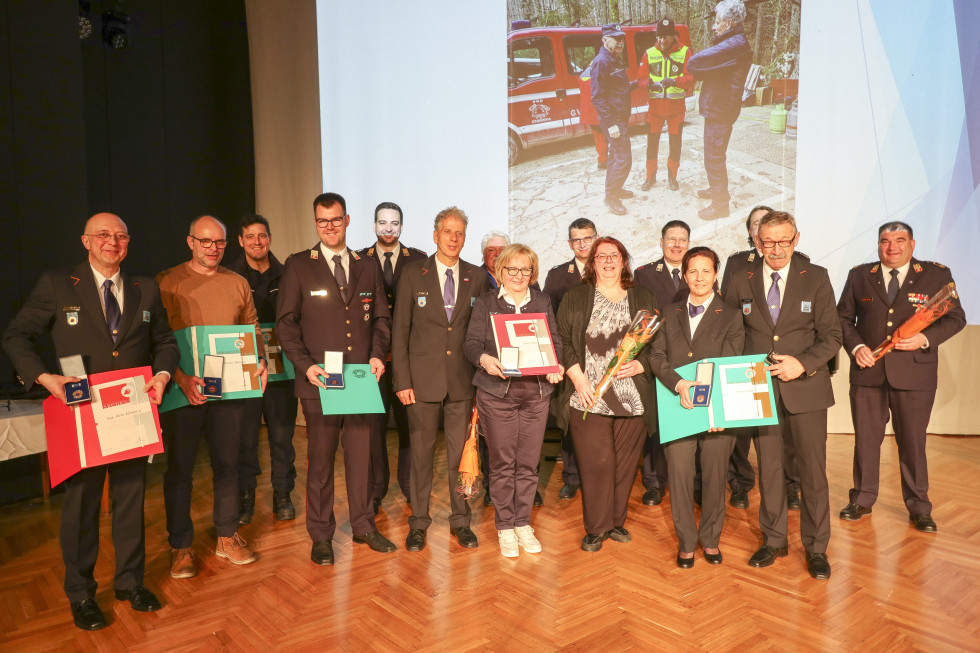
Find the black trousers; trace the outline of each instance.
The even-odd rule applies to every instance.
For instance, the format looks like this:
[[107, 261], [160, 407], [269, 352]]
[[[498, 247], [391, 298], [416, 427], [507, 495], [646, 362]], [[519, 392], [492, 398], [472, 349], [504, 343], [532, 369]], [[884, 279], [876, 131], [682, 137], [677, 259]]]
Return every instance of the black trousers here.
[[387, 451], [388, 417], [389, 412], [393, 415], [398, 435], [397, 479], [403, 495], [408, 499], [410, 484], [411, 460], [409, 425], [407, 409], [393, 392], [391, 366], [389, 362], [380, 381], [380, 388], [386, 413], [377, 416], [376, 424], [372, 426], [371, 443], [372, 495], [374, 499], [381, 500], [387, 494], [390, 481], [390, 465]]
[[254, 490], [257, 486], [257, 479], [262, 473], [258, 452], [259, 435], [263, 414], [266, 421], [270, 454], [271, 484], [276, 494], [289, 494], [294, 489], [296, 475], [293, 436], [295, 431], [298, 405], [293, 389], [293, 381], [282, 381], [269, 384], [261, 398], [247, 399], [247, 414], [243, 421], [242, 440], [240, 452], [239, 479], [239, 490]]
[[646, 437], [643, 447], [642, 483], [647, 490], [654, 489], [665, 490], [668, 485], [668, 467], [664, 449], [657, 434]]
[[114, 589], [127, 590], [143, 583], [145, 560], [144, 500], [146, 457], [140, 458], [83, 469], [65, 481], [66, 490], [62, 508], [60, 540], [65, 570], [64, 589], [69, 602], [76, 602], [95, 597], [97, 586], [93, 573], [98, 554], [100, 509], [104, 483], [108, 472], [112, 512], [112, 539], [115, 557]]
[[243, 424], [247, 409], [246, 399], [213, 401], [199, 406], [187, 406], [161, 414], [161, 420], [165, 438], [168, 468], [164, 476], [164, 493], [169, 544], [173, 548], [188, 548], [193, 544], [194, 530], [191, 514], [193, 475], [200, 439], [203, 434], [208, 444], [213, 478], [213, 518], [218, 537], [231, 537], [237, 532], [239, 508], [238, 493], [238, 466]]
[[[725, 515], [725, 471], [734, 441], [733, 435], [722, 432], [675, 440], [664, 445], [665, 454], [668, 464], [671, 493], [671, 512], [680, 552], [687, 553], [695, 552], [699, 540], [704, 548], [718, 548]], [[702, 506], [700, 523], [695, 522], [694, 491], [695, 461], [699, 451], [702, 474]]]

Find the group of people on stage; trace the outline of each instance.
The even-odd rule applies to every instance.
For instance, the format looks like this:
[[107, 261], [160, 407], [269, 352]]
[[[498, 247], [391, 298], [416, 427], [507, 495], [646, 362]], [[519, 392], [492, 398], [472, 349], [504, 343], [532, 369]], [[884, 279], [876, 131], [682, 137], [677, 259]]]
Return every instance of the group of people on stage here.
[[[829, 579], [830, 508], [826, 468], [827, 408], [834, 403], [829, 367], [843, 344], [851, 360], [851, 407], [855, 428], [854, 485], [840, 519], [857, 520], [870, 513], [878, 493], [879, 450], [890, 414], [900, 451], [903, 496], [914, 528], [934, 533], [925, 454], [926, 429], [937, 384], [938, 346], [963, 328], [966, 319], [959, 303], [922, 332], [897, 342], [895, 352], [877, 361], [871, 351], [953, 278], [944, 265], [915, 259], [912, 226], [889, 221], [878, 230], [879, 261], [854, 267], [838, 300], [826, 271], [795, 250], [801, 238], [793, 215], [763, 207], [753, 208], [746, 221], [751, 249], [731, 255], [719, 285], [720, 258], [710, 247], [691, 247], [689, 225], [672, 219], [661, 229], [663, 258], [634, 269], [626, 246], [582, 217], [567, 228], [573, 259], [550, 269], [539, 291], [540, 263], [535, 251], [496, 232], [483, 239], [483, 266], [461, 260], [469, 219], [457, 206], [440, 211], [434, 219], [432, 256], [400, 243], [403, 214], [397, 204], [384, 202], [374, 212], [376, 243], [357, 252], [347, 246], [349, 216], [343, 196], [324, 192], [312, 202], [318, 242], [281, 263], [272, 255], [270, 223], [257, 214], [244, 217], [237, 228], [242, 257], [225, 268], [221, 264], [229, 236], [223, 223], [210, 215], [192, 220], [187, 238], [190, 260], [149, 279], [121, 271], [130, 241], [127, 225], [116, 215], [101, 212], [88, 219], [81, 239], [89, 259], [76, 267], [45, 272], [3, 335], [3, 347], [26, 385], [40, 384], [64, 402], [65, 384], [78, 379], [48, 372], [36, 344], [50, 333], [58, 355], [81, 354], [90, 373], [150, 365], [154, 374], [144, 390], [156, 405], [173, 381], [190, 404], [161, 414], [167, 464], [164, 492], [172, 578], [190, 578], [198, 572], [191, 507], [193, 471], [201, 435], [207, 439], [213, 476], [213, 519], [217, 534], [215, 555], [241, 566], [258, 558], [238, 531], [254, 516], [260, 420], [268, 425], [274, 517], [295, 519], [291, 495], [296, 474], [292, 441], [299, 399], [306, 420], [308, 461], [305, 516], [314, 564], [334, 564], [334, 456], [342, 443], [352, 540], [384, 554], [398, 549], [374, 524], [390, 481], [386, 440], [388, 414], [323, 415], [318, 389], [325, 388], [324, 352], [342, 352], [344, 363], [369, 364], [398, 429], [397, 483], [412, 507], [405, 549], [419, 552], [427, 545], [437, 432], [443, 417], [450, 504], [448, 527], [461, 548], [477, 548], [469, 501], [455, 487], [474, 403], [486, 441], [485, 476], [502, 556], [543, 551], [531, 525], [533, 505], [539, 505], [538, 468], [549, 413], [562, 429], [563, 501], [582, 493], [585, 551], [599, 551], [605, 541], [630, 542], [626, 524], [630, 494], [642, 457], [644, 505], [658, 505], [669, 489], [679, 568], [692, 568], [699, 544], [708, 563], [720, 564], [727, 480], [734, 508], [747, 508], [754, 477], [747, 446], [754, 440], [759, 465], [761, 546], [747, 563], [761, 568], [788, 554], [787, 509], [798, 509], [808, 572], [816, 579]], [[85, 469], [67, 480], [61, 529], [66, 591], [76, 626], [93, 631], [107, 624], [95, 598], [99, 503], [107, 472], [111, 479], [116, 597], [139, 611], [159, 610], [161, 603], [143, 584], [145, 458]], [[779, 422], [753, 429], [714, 430], [660, 445], [655, 387], [658, 379], [684, 408], [692, 409], [692, 383], [674, 370], [702, 358], [767, 353]], [[181, 369], [174, 332], [194, 325], [255, 324], [263, 398], [207, 401], [200, 378]], [[516, 376], [505, 373], [493, 334], [492, 315], [544, 313], [560, 366], [556, 373]], [[623, 365], [601, 397], [594, 390], [639, 310], [662, 314], [662, 327], [635, 359]], [[296, 374], [295, 381], [268, 383], [260, 323], [270, 323]]]

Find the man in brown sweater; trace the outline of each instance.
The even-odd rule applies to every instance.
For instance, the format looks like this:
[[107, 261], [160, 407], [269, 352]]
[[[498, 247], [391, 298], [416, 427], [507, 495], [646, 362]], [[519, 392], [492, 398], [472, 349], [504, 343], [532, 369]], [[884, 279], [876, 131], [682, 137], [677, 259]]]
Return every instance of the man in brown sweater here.
[[[238, 533], [238, 458], [246, 400], [225, 400], [209, 402], [201, 393], [202, 379], [186, 373], [178, 366], [174, 380], [191, 404], [162, 414], [161, 419], [165, 440], [168, 466], [164, 479], [164, 492], [169, 542], [172, 548], [171, 573], [172, 578], [192, 578], [197, 572], [192, 546], [194, 530], [190, 513], [193, 475], [200, 434], [204, 434], [208, 442], [213, 476], [214, 519], [218, 540], [215, 553], [235, 564], [249, 564], [257, 558]], [[160, 273], [157, 278], [171, 327], [175, 331], [193, 326], [255, 324], [258, 362], [256, 375], [265, 389], [267, 376], [264, 347], [250, 288], [244, 277], [219, 266], [227, 244], [226, 227], [212, 216], [202, 216], [191, 222], [187, 243], [191, 251], [191, 259], [185, 263]]]

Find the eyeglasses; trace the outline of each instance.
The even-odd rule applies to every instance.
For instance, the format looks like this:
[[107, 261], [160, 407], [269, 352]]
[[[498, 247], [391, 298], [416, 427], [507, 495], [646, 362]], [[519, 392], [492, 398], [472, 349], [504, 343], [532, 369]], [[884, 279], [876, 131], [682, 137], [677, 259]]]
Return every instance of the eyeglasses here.
[[796, 239], [795, 234], [792, 239], [776, 241], [770, 240], [764, 240], [760, 241], [761, 245], [763, 249], [773, 249], [777, 244], [781, 248], [785, 249], [793, 245]]
[[582, 245], [590, 246], [594, 241], [596, 237], [595, 235], [587, 237], [581, 238], [576, 238], [568, 239], [572, 247], [577, 248]]
[[129, 242], [131, 238], [128, 234], [120, 233], [112, 234], [108, 232], [100, 232], [95, 234], [83, 234], [89, 237], [99, 240], [101, 242], [106, 242], [114, 239], [116, 242], [124, 244]]
[[227, 245], [228, 241], [224, 239], [218, 240], [211, 239], [205, 238], [198, 238], [192, 235], [190, 237], [200, 243], [201, 247], [205, 249], [210, 249], [213, 245], [219, 249], [224, 249]]
[[510, 276], [519, 276], [530, 277], [533, 272], [533, 267], [520, 268], [518, 267], [503, 267], [503, 270], [507, 272]]
[[341, 217], [329, 218], [316, 218], [315, 221], [317, 227], [324, 228], [329, 225], [335, 227], [339, 227], [343, 225], [347, 217], [346, 215]]
[[617, 252], [618, 253], [606, 254], [598, 254], [595, 256], [595, 260], [600, 263], [609, 262], [617, 262], [621, 259], [621, 255]]

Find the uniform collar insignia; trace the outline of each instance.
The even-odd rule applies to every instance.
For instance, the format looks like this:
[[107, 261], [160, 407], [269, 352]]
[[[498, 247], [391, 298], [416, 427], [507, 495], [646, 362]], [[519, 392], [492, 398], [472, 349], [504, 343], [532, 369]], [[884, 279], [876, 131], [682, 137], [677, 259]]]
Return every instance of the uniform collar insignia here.
[[748, 262], [753, 262], [755, 258], [756, 254], [754, 251], [750, 253], [748, 257]]
[[879, 268], [879, 264], [874, 264], [869, 271], [870, 274], [874, 274], [878, 272]]
[[664, 268], [664, 264], [662, 263], [658, 263], [656, 269], [657, 272], [662, 272]]
[[922, 266], [918, 263], [913, 263], [913, 268], [916, 273], [921, 273], [922, 271]]
[[571, 264], [570, 262], [568, 269], [568, 273], [570, 274], [575, 272], [575, 264], [573, 261]]
[[360, 258], [357, 253], [352, 250], [350, 251], [350, 255], [355, 261], [359, 261], [361, 259]]
[[367, 256], [370, 257], [374, 256], [374, 251], [375, 251], [374, 247], [370, 247], [367, 251]]
[[313, 260], [318, 260], [319, 256], [319, 252], [318, 248], [315, 248], [310, 250], [310, 258]]
[[404, 256], [408, 256], [410, 255], [409, 251], [407, 247], [403, 247], [402, 250], [402, 255]]

